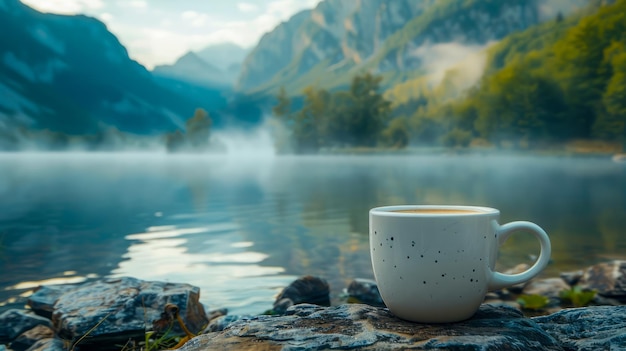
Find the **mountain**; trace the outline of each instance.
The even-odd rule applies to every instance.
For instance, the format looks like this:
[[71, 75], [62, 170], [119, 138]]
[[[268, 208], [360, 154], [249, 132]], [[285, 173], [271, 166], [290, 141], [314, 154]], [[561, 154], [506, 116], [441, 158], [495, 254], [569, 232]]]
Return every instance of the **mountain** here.
[[152, 72], [157, 77], [171, 78], [194, 83], [202, 86], [221, 85], [226, 85], [229, 79], [223, 71], [200, 58], [195, 52], [188, 52], [177, 60], [173, 65], [163, 65], [155, 66]]
[[459, 94], [455, 82], [462, 70], [450, 69], [437, 84], [426, 84], [418, 78], [399, 84], [384, 93], [394, 106], [394, 118], [390, 126], [396, 125], [396, 130], [403, 128], [414, 145], [442, 144], [448, 146], [498, 146], [508, 148], [550, 148], [555, 150], [572, 143], [567, 149], [582, 141], [588, 145], [578, 150], [610, 152], [626, 149], [626, 31], [626, 0], [592, 0], [581, 10], [549, 20], [507, 36], [481, 53], [484, 57], [482, 70], [470, 88]]
[[179, 95], [159, 85], [144, 67], [129, 58], [127, 51], [101, 21], [81, 15], [71, 16], [39, 13], [16, 0], [0, 0], [0, 22], [3, 28], [0, 38], [0, 129], [23, 128], [38, 130], [48, 129], [52, 131], [70, 134], [94, 133], [110, 127], [137, 134], [153, 134], [173, 130], [184, 125], [184, 121], [192, 115], [195, 108], [202, 106], [202, 102]]
[[249, 49], [243, 48], [233, 43], [227, 43], [229, 42], [211, 45], [201, 50], [196, 53], [200, 58], [224, 71], [232, 71], [234, 67], [240, 66], [249, 52]]
[[225, 43], [221, 44], [213, 45], [197, 52], [190, 51], [181, 57], [172, 65], [162, 65], [156, 66], [153, 70], [153, 74], [158, 77], [175, 79], [191, 83], [202, 86], [224, 86], [229, 87], [233, 86], [239, 74], [243, 60], [248, 51], [232, 43]]
[[289, 91], [301, 91], [303, 87], [310, 85], [331, 89], [346, 86], [355, 73], [365, 70], [384, 75], [387, 87], [427, 73], [423, 62], [428, 61], [431, 48], [436, 45], [450, 43], [474, 47], [474, 51], [480, 51], [487, 44], [561, 14], [565, 14], [585, 4], [588, 0], [438, 0], [378, 0], [358, 1], [324, 0], [315, 9], [302, 11], [263, 36], [244, 62], [236, 88], [241, 91], [252, 93], [273, 93], [282, 85]]

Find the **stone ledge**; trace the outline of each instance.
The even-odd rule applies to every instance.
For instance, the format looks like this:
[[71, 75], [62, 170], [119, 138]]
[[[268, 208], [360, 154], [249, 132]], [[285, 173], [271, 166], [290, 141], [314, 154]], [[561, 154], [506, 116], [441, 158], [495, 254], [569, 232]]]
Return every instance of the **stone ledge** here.
[[[566, 350], [626, 349], [626, 306], [607, 306], [570, 309], [545, 317], [527, 318], [514, 308], [502, 306], [483, 305], [474, 317], [464, 322], [449, 324], [417, 324], [398, 319], [386, 309], [360, 304], [346, 304], [328, 308], [306, 304], [290, 307], [285, 316], [258, 316], [234, 322], [221, 331], [205, 334], [194, 338], [181, 349], [187, 351], [220, 350], [330, 350], [335, 349], [388, 350]], [[597, 328], [611, 324], [614, 328]]]
[[[461, 323], [432, 325], [411, 323], [396, 318], [384, 307], [374, 280], [355, 279], [346, 290], [347, 302], [364, 302], [368, 304], [343, 304], [332, 307], [317, 306], [329, 304], [329, 286], [323, 278], [306, 276], [297, 279], [283, 290], [267, 313], [281, 316], [227, 315], [225, 308], [215, 309], [207, 314], [203, 305], [199, 303], [199, 288], [186, 284], [142, 281], [134, 278], [106, 279], [76, 285], [39, 287], [28, 302], [32, 311], [10, 310], [0, 315], [0, 344], [8, 343], [9, 350], [21, 351], [31, 344], [29, 350], [64, 350], [70, 345], [77, 346], [75, 350], [119, 351], [121, 343], [133, 340], [139, 350], [148, 331], [163, 332], [163, 326], [172, 325], [174, 335], [184, 335], [174, 320], [170, 303], [193, 333], [207, 334], [196, 337], [185, 346], [185, 350], [231, 349], [304, 350], [347, 349], [378, 350], [421, 349], [488, 350], [626, 350], [626, 289], [626, 261], [613, 261], [595, 265], [584, 270], [563, 274], [561, 278], [538, 279], [523, 285], [516, 292], [504, 290], [489, 293], [485, 303], [474, 317]], [[574, 288], [597, 291], [591, 307], [561, 310], [570, 304], [557, 293]], [[523, 310], [516, 300], [521, 293], [549, 297], [549, 304], [537, 311]], [[49, 338], [51, 330], [55, 337]]]

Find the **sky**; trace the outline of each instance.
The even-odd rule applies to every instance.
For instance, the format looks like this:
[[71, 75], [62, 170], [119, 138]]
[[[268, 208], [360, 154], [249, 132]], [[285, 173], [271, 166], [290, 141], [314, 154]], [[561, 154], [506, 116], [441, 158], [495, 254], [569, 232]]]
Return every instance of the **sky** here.
[[159, 64], [170, 64], [190, 50], [200, 50], [212, 44], [232, 42], [244, 47], [253, 47], [262, 35], [301, 10], [315, 7], [322, 0], [138, 0], [20, 0], [25, 4], [42, 12], [62, 14], [86, 14], [97, 18], [105, 23], [127, 49], [131, 57], [150, 69]]

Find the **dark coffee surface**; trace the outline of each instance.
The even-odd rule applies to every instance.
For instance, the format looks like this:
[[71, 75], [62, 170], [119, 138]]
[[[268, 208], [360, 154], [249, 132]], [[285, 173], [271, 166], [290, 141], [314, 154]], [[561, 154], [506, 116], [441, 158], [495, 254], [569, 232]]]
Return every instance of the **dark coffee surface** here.
[[484, 212], [472, 210], [456, 209], [447, 209], [445, 208], [437, 209], [431, 208], [433, 209], [412, 209], [392, 211], [393, 212], [403, 213], [426, 214], [473, 214], [484, 213]]

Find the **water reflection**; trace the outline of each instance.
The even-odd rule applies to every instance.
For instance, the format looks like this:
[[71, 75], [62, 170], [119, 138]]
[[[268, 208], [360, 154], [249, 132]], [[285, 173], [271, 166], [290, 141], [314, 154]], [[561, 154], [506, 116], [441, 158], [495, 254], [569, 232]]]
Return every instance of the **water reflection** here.
[[[57, 278], [77, 282], [95, 277], [131, 275], [142, 279], [187, 282], [201, 287], [202, 301], [211, 307], [229, 307], [232, 313], [258, 313], [270, 307], [276, 293], [298, 275], [313, 274], [328, 279], [335, 298], [353, 277], [372, 278], [368, 244], [368, 209], [387, 204], [468, 204], [500, 208], [502, 222], [524, 219], [538, 223], [550, 234], [553, 244], [553, 263], [548, 269], [549, 276], [611, 258], [624, 258], [626, 244], [626, 166], [603, 159], [487, 155], [458, 156], [452, 155], [297, 157], [244, 158], [192, 156], [169, 157], [165, 155], [41, 154], [37, 155], [0, 155], [0, 301], [14, 302], [35, 284], [55, 282]], [[538, 253], [538, 245], [530, 235], [514, 235], [502, 250], [500, 261], [503, 267], [529, 261], [529, 254]]]

